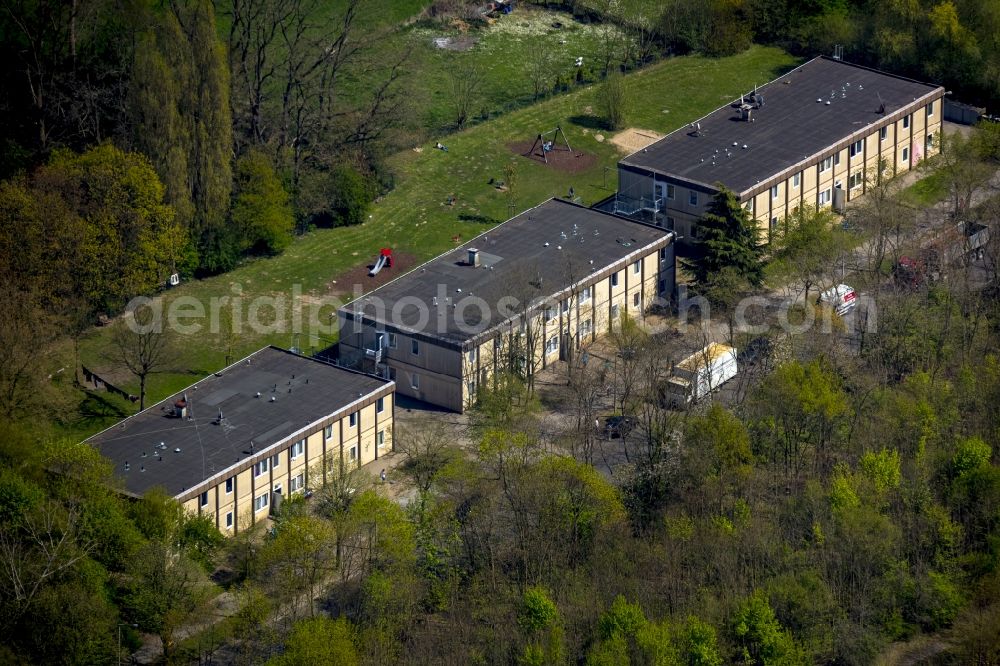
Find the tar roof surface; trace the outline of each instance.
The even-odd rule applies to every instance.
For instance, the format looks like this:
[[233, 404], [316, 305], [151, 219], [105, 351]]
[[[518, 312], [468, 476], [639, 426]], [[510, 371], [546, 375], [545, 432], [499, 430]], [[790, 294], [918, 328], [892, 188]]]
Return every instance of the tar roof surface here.
[[[550, 199], [454, 249], [443, 254], [348, 305], [343, 309], [356, 313], [363, 307], [366, 317], [458, 344], [507, 319], [500, 314], [498, 305], [504, 296], [531, 302], [559, 293], [590, 275], [658, 242], [665, 246], [669, 231], [556, 199]], [[469, 248], [480, 250], [480, 266], [474, 267], [467, 263]], [[479, 299], [489, 308], [485, 317], [473, 303]], [[427, 316], [421, 317], [417, 302], [426, 304]], [[399, 316], [393, 316], [394, 307]]]
[[[234, 364], [218, 375], [211, 375], [185, 390], [86, 440], [114, 463], [116, 474], [123, 478], [126, 490], [138, 496], [159, 485], [174, 497], [233, 465], [249, 459], [251, 439], [255, 455], [299, 430], [386, 386], [387, 381], [351, 371], [274, 347], [267, 347]], [[173, 417], [173, 406], [185, 393], [188, 399], [192, 420]], [[219, 424], [218, 417], [220, 409], [225, 419]], [[161, 442], [165, 443], [165, 449], [154, 448]], [[131, 470], [123, 470], [127, 460]], [[271, 392], [277, 399], [270, 403]]]
[[[753, 122], [743, 121], [729, 104], [700, 119], [701, 129], [697, 136], [686, 126], [622, 160], [622, 164], [638, 166], [711, 187], [720, 182], [737, 193], [744, 192], [783, 170], [789, 168], [870, 125], [878, 124], [890, 114], [941, 88], [820, 56], [757, 89], [764, 98], [763, 107], [752, 112]], [[885, 104], [885, 114], [877, 113], [881, 102]]]

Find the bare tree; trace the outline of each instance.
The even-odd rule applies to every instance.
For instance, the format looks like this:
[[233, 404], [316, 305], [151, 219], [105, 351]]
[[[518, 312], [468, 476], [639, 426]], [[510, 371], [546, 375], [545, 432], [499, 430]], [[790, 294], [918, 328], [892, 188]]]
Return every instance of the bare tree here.
[[480, 69], [474, 66], [468, 66], [451, 69], [452, 89], [452, 103], [455, 125], [458, 129], [462, 129], [470, 118], [477, 103], [479, 102], [484, 75]]
[[401, 427], [396, 449], [404, 458], [399, 470], [413, 481], [419, 492], [424, 494], [429, 491], [436, 477], [447, 464], [461, 454], [459, 450], [454, 444], [454, 434], [448, 431], [448, 426], [439, 420], [428, 420], [417, 424], [411, 424]]
[[152, 322], [140, 322], [134, 311], [127, 311], [114, 326], [112, 337], [112, 344], [109, 351], [110, 359], [124, 366], [139, 382], [140, 411], [145, 408], [146, 389], [148, 377], [152, 374], [163, 370], [173, 361], [173, 351], [168, 337], [160, 327]]

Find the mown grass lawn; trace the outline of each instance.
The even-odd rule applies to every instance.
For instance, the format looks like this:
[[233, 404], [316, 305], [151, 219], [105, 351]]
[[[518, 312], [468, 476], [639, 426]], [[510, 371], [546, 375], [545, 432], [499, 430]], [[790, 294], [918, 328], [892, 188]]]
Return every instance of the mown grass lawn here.
[[949, 194], [949, 186], [946, 175], [940, 170], [935, 168], [933, 162], [926, 167], [930, 170], [913, 184], [902, 191], [901, 195], [903, 202], [917, 208], [926, 208], [947, 198]]
[[[426, 260], [454, 245], [452, 237], [471, 238], [508, 217], [507, 196], [488, 184], [489, 178], [501, 178], [504, 164], [513, 163], [517, 169], [516, 201], [518, 212], [548, 199], [565, 195], [571, 186], [588, 206], [612, 194], [616, 186], [615, 166], [619, 156], [614, 147], [594, 136], [605, 135], [596, 116], [595, 87], [586, 88], [523, 109], [447, 137], [448, 152], [434, 149], [432, 141], [393, 156], [389, 162], [396, 175], [396, 188], [372, 206], [370, 220], [356, 227], [318, 230], [297, 239], [282, 256], [249, 262], [224, 275], [187, 283], [162, 295], [165, 311], [181, 296], [200, 301], [208, 312], [212, 298], [240, 294], [245, 308], [255, 297], [285, 295], [285, 328], [261, 334], [244, 328], [236, 340], [234, 354], [237, 358], [270, 343], [285, 347], [295, 343], [306, 352], [327, 346], [334, 338], [294, 339], [290, 330], [292, 288], [314, 300], [346, 286], [330, 282], [354, 267], [372, 261], [382, 246]], [[693, 56], [667, 60], [627, 77], [634, 103], [629, 125], [668, 133], [721, 105], [754, 84], [769, 80], [798, 62], [780, 49], [756, 47], [742, 54], [719, 60]], [[205, 332], [177, 337], [176, 371], [151, 376], [148, 403], [157, 400], [223, 366], [227, 354], [223, 335]], [[588, 170], [571, 175], [511, 153], [508, 143], [530, 140], [536, 133], [560, 125], [565, 129], [574, 150], [594, 154], [596, 161]], [[107, 358], [109, 338], [107, 329], [95, 329], [81, 342], [81, 360], [90, 367], [113, 369]], [[109, 418], [88, 420], [87, 430], [97, 430]], [[319, 309], [319, 321], [327, 321], [332, 305]], [[136, 383], [118, 374], [122, 384], [135, 392]]]

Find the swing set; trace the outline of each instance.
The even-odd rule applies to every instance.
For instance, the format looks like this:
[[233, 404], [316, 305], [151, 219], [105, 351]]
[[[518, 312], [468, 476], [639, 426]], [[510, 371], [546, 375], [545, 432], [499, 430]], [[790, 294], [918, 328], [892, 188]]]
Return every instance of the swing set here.
[[[544, 162], [548, 165], [548, 153], [554, 150], [565, 150], [572, 153], [570, 145], [564, 131], [558, 126], [554, 129], [538, 134], [530, 150], [524, 155], [530, 157], [541, 157]], [[564, 148], [557, 145], [558, 138], [561, 137]]]

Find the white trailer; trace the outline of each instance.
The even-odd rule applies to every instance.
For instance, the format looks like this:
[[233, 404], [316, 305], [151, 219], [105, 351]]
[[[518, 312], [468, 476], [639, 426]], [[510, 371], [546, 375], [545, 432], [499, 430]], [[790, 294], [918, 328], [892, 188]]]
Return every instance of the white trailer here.
[[734, 347], [717, 343], [713, 343], [684, 359], [676, 365], [671, 377], [663, 385], [663, 396], [666, 403], [672, 406], [685, 406], [698, 401], [738, 374], [737, 351]]

